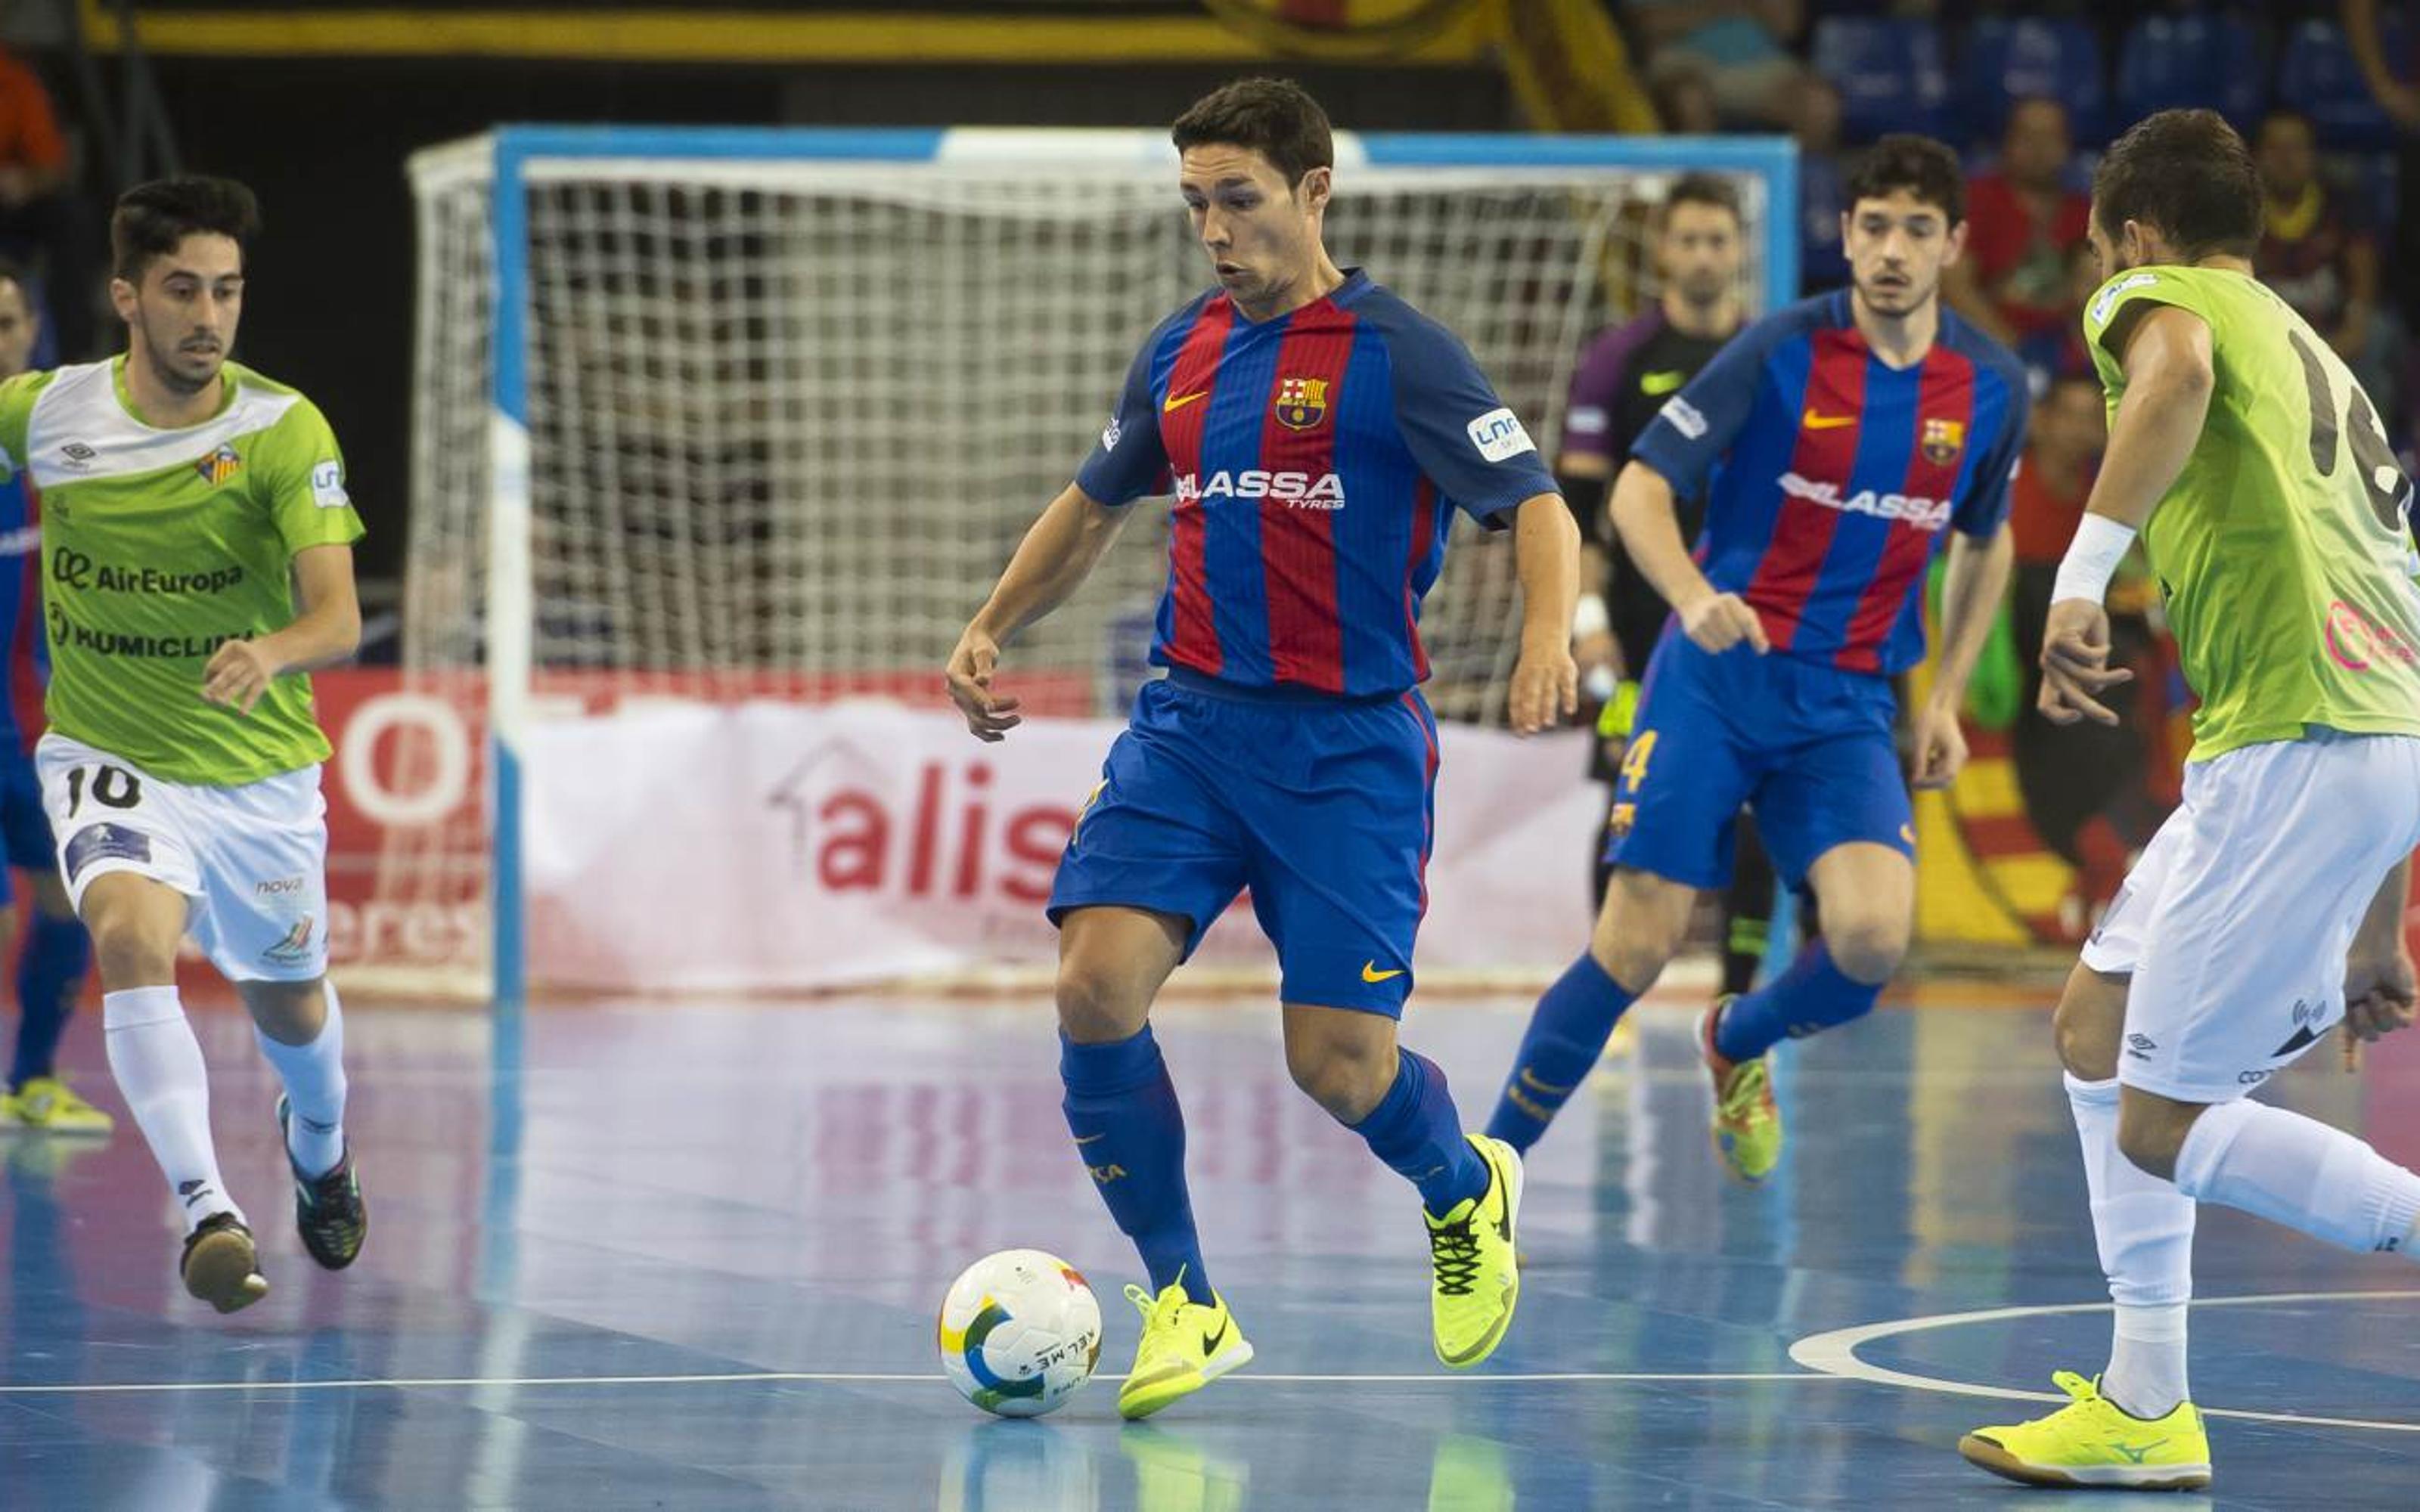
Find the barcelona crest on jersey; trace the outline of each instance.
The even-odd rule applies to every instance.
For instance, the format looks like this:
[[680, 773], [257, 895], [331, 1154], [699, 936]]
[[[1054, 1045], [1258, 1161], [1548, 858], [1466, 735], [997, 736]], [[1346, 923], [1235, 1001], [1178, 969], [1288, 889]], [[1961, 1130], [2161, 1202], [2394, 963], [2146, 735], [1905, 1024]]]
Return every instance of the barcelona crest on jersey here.
[[1965, 426], [1962, 422], [1935, 418], [1925, 420], [1919, 443], [1920, 452], [1928, 461], [1937, 466], [1946, 466], [1957, 456], [1963, 444]]
[[1274, 404], [1274, 415], [1280, 424], [1294, 430], [1309, 430], [1318, 425], [1326, 416], [1328, 380], [1321, 378], [1288, 378], [1281, 380]]
[[196, 461], [195, 469], [205, 482], [215, 486], [232, 479], [241, 467], [241, 456], [231, 444], [222, 444], [213, 452]]

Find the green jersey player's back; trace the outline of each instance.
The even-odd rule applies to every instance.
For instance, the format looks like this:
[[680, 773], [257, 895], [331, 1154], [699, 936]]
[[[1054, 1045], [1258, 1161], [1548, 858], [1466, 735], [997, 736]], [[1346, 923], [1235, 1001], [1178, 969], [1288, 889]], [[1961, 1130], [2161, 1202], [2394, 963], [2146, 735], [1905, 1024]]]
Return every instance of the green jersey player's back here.
[[163, 430], [142, 422], [125, 391], [122, 359], [13, 378], [0, 385], [0, 458], [10, 471], [28, 471], [40, 499], [46, 629], [53, 671], [45, 706], [51, 728], [172, 781], [235, 787], [326, 760], [330, 748], [315, 718], [308, 675], [277, 677], [248, 716], [204, 701], [203, 671], [220, 643], [282, 629], [296, 617], [290, 571], [294, 555], [314, 546], [350, 544], [363, 531], [344, 487], [341, 459], [326, 421], [303, 395], [230, 363], [224, 366], [225, 399], [214, 416], [194, 426]]
[[2351, 733], [2420, 734], [2420, 594], [2410, 519], [2411, 484], [2401, 476], [2371, 402], [2325, 341], [2269, 289], [2245, 274], [2216, 269], [2156, 266], [2129, 270], [2107, 282], [2086, 309], [2084, 329], [2114, 415], [2125, 385], [2120, 355], [2133, 323], [2152, 306], [2174, 306], [2200, 317], [2211, 331], [2215, 383], [2201, 438], [2145, 531], [2145, 541], [2190, 686], [2202, 702], [2195, 717], [2195, 761], [2256, 743], [2302, 737], [2310, 725]]

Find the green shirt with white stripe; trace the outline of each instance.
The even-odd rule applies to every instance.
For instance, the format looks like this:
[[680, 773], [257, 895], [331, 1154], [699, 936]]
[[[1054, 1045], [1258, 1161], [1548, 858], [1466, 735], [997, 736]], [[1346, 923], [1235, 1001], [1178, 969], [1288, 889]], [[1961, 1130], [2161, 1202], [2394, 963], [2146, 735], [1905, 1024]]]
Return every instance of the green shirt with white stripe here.
[[2121, 356], [2133, 322], [2152, 307], [2186, 310], [2210, 327], [2215, 379], [2203, 429], [2178, 480], [2159, 503], [2143, 534], [2189, 687], [2202, 701], [2194, 717], [2194, 761], [2256, 743], [2301, 738], [2312, 725], [2355, 733], [2420, 734], [2420, 598], [2410, 516], [2412, 486], [2399, 471], [2371, 401], [2327, 342], [2276, 295], [2246, 274], [2212, 268], [2151, 265], [2111, 278], [2086, 308], [2084, 329], [2114, 417], [2126, 383]]
[[168, 780], [206, 786], [237, 786], [326, 761], [332, 749], [316, 719], [309, 676], [299, 672], [277, 677], [248, 715], [203, 700], [204, 668], [222, 643], [279, 631], [296, 619], [291, 561], [304, 548], [354, 542], [364, 530], [345, 490], [342, 457], [322, 413], [298, 392], [229, 362], [223, 370], [224, 401], [215, 415], [194, 425], [164, 430], [140, 420], [125, 387], [122, 359], [23, 375], [0, 384], [0, 458], [9, 472], [28, 472], [39, 498], [46, 624], [52, 671], [45, 707], [50, 728]]

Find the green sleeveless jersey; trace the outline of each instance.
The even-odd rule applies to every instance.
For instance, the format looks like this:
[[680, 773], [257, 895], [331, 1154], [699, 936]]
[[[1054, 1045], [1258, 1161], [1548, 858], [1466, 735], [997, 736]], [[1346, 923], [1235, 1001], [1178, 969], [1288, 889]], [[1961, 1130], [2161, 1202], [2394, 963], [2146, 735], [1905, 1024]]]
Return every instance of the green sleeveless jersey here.
[[311, 546], [349, 544], [364, 532], [345, 489], [341, 456], [323, 416], [303, 395], [229, 362], [224, 369], [225, 401], [212, 418], [186, 428], [160, 429], [139, 420], [125, 391], [121, 359], [23, 375], [0, 384], [0, 463], [28, 475], [39, 500], [47, 638], [52, 670], [45, 708], [51, 728], [169, 780], [234, 787], [326, 760], [331, 748], [317, 723], [307, 674], [279, 676], [248, 716], [204, 701], [203, 669], [221, 643], [280, 630], [296, 618], [290, 563]]
[[2086, 307], [2083, 326], [2114, 417], [2126, 382], [2119, 356], [2133, 323], [2152, 306], [2169, 305], [2197, 316], [2211, 331], [2215, 381], [2205, 427], [2176, 484], [2161, 501], [2143, 535], [2189, 685], [2202, 702], [2194, 717], [2195, 761], [2255, 743], [2299, 738], [2313, 725], [2351, 733], [2420, 734], [2420, 590], [2410, 517], [2412, 486], [2400, 473], [2371, 402], [2325, 340], [2269, 289], [2245, 274], [2215, 269], [2156, 266], [2133, 269], [2109, 279]]

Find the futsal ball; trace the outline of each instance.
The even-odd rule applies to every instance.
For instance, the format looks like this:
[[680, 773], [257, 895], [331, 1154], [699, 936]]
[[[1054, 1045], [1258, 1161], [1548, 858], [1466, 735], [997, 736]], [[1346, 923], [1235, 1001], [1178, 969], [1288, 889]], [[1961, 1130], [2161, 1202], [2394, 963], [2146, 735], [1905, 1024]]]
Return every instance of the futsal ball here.
[[971, 1264], [952, 1285], [941, 1305], [937, 1335], [943, 1368], [954, 1386], [977, 1407], [1004, 1417], [1032, 1417], [1052, 1412], [1090, 1378], [1097, 1364], [1102, 1334], [1098, 1302], [1084, 1277], [1063, 1260], [1035, 1249], [1011, 1249], [992, 1254]]

